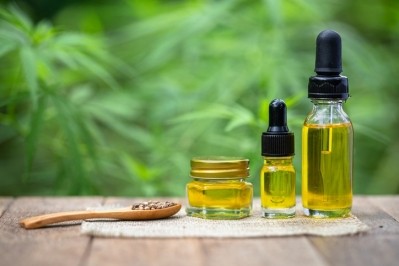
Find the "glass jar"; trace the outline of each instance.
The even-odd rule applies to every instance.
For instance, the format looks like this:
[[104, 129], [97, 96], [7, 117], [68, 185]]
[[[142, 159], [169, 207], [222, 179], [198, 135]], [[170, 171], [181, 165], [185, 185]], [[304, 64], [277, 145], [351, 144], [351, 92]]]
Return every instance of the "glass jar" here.
[[188, 204], [186, 211], [187, 215], [201, 218], [212, 219], [238, 219], [246, 217], [250, 215], [252, 210], [253, 188], [251, 183], [245, 181], [249, 176], [249, 160], [244, 158], [224, 157], [200, 157], [191, 159], [191, 170], [190, 174], [193, 180], [187, 184], [186, 189]]
[[293, 156], [287, 156], [285, 157], [264, 157], [264, 165], [261, 171], [261, 198], [262, 216], [268, 218], [290, 218], [295, 216], [296, 196], [295, 192], [296, 180], [295, 170], [293, 164]]

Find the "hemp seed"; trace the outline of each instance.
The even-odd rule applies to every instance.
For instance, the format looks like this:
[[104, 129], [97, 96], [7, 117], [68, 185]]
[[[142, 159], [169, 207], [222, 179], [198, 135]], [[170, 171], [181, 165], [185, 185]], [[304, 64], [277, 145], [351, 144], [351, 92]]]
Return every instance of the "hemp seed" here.
[[145, 201], [147, 202], [137, 203], [133, 204], [132, 209], [133, 210], [151, 210], [167, 208], [173, 206], [177, 204], [172, 202], [166, 201], [167, 202], [153, 201]]

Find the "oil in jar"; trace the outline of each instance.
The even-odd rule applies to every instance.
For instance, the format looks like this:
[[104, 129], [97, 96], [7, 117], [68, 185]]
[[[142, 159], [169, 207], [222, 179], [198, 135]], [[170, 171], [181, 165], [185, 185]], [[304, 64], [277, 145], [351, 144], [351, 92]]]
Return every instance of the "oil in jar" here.
[[269, 218], [287, 218], [295, 216], [295, 207], [296, 203], [295, 192], [296, 179], [295, 170], [292, 163], [292, 157], [285, 157], [281, 158], [266, 158], [261, 173], [261, 196], [262, 216]]
[[186, 215], [200, 218], [211, 219], [240, 219], [249, 216], [252, 211], [253, 185], [245, 180], [249, 177], [249, 160], [244, 158], [230, 157], [215, 157], [199, 157], [191, 159], [191, 168], [190, 175], [193, 180], [187, 184], [186, 190], [188, 205], [186, 209]]
[[232, 180], [228, 181], [224, 180], [213, 180], [209, 182], [209, 180], [194, 180], [187, 185], [188, 204], [193, 208], [223, 209], [227, 210], [238, 210], [245, 209], [252, 205], [252, 186], [245, 182], [238, 180]]

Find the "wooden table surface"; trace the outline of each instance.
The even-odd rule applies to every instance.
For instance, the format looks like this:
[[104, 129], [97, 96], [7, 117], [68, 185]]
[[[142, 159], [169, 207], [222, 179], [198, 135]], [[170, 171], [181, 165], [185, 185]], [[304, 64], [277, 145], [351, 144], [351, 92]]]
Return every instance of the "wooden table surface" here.
[[356, 196], [354, 200], [353, 213], [362, 221], [372, 228], [368, 233], [354, 236], [326, 237], [307, 236], [228, 239], [208, 238], [140, 239], [102, 238], [80, 235], [79, 222], [33, 230], [26, 230], [19, 227], [18, 221], [25, 217], [53, 212], [83, 209], [101, 204], [123, 204], [128, 205], [141, 199], [92, 197], [22, 197], [16, 198], [0, 197], [0, 265], [66, 265], [70, 266], [91, 265], [157, 265], [189, 266], [204, 265], [290, 265], [294, 264], [311, 266], [338, 265], [395, 265], [399, 265], [399, 196]]

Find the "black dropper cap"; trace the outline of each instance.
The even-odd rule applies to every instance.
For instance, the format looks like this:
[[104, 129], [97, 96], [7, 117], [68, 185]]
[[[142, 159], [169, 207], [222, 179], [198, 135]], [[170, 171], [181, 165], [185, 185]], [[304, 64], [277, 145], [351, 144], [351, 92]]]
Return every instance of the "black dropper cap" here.
[[269, 105], [269, 126], [266, 132], [263, 132], [262, 137], [262, 156], [275, 157], [279, 157], [290, 156], [294, 155], [295, 150], [294, 147], [294, 133], [289, 131], [287, 124], [287, 109], [286, 105], [284, 101], [279, 99], [274, 99]]
[[336, 32], [332, 30], [323, 30], [318, 36], [316, 40], [316, 50], [315, 71], [317, 75], [309, 78], [308, 91], [308, 97], [310, 98], [341, 99], [346, 100], [349, 96], [348, 78], [339, 74], [342, 72], [342, 62], [341, 39], [340, 35]]

